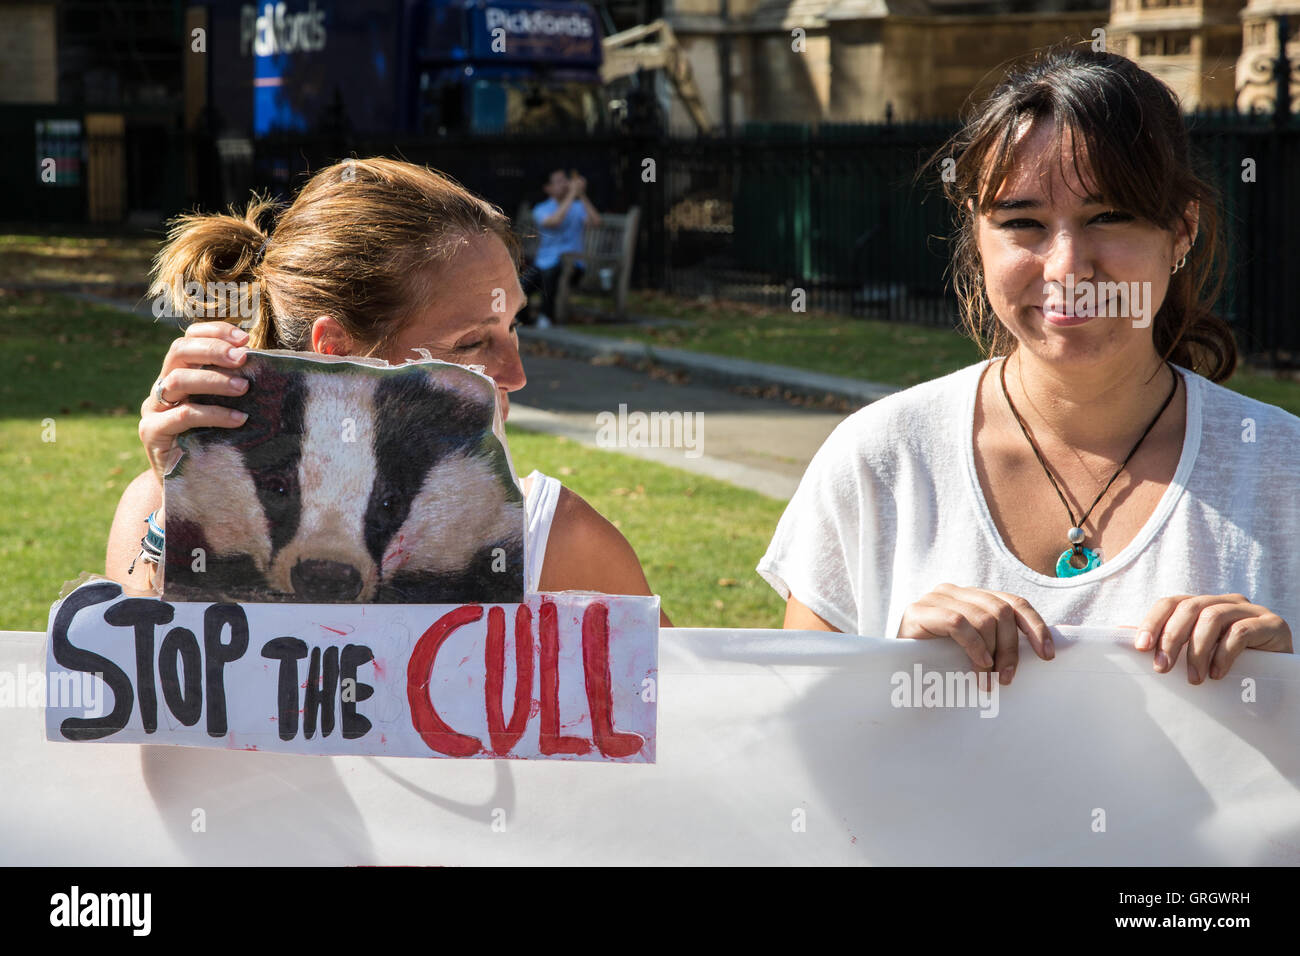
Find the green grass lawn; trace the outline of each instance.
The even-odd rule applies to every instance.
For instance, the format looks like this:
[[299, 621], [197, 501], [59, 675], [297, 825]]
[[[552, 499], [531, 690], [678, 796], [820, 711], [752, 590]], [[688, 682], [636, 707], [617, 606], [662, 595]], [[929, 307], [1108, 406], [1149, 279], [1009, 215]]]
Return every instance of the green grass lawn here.
[[44, 630], [48, 611], [62, 584], [85, 571], [103, 572], [107, 536], [118, 498], [128, 481], [149, 465], [137, 436], [138, 410], [174, 332], [109, 309], [89, 306], [63, 295], [0, 292], [0, 494], [6, 505], [0, 512], [0, 629]]
[[977, 362], [982, 357], [974, 342], [950, 330], [928, 328], [814, 312], [798, 313], [733, 302], [703, 303], [651, 292], [633, 292], [629, 298], [629, 313], [678, 320], [682, 323], [658, 327], [602, 324], [580, 326], [579, 331], [659, 346], [798, 367], [885, 384], [910, 386]]
[[[909, 386], [944, 375], [983, 358], [975, 343], [957, 331], [913, 326], [820, 313], [793, 313], [742, 303], [703, 303], [652, 292], [633, 292], [629, 298], [629, 313], [680, 321], [662, 327], [598, 324], [577, 326], [579, 331], [628, 341], [798, 367], [890, 385]], [[1261, 371], [1239, 370], [1225, 386], [1300, 416], [1300, 383]], [[598, 300], [581, 299], [581, 304], [597, 304]]]
[[[63, 584], [85, 571], [103, 573], [107, 534], [124, 485], [148, 466], [137, 435], [138, 410], [175, 332], [119, 312], [54, 294], [0, 292], [0, 493], [7, 506], [0, 510], [0, 630], [45, 630], [49, 608]], [[563, 481], [619, 526], [638, 552], [652, 587], [660, 594], [667, 612], [677, 625], [780, 627], [783, 603], [754, 572], [783, 506], [749, 491], [656, 464], [551, 437], [510, 430], [512, 454], [521, 474], [537, 468]]]
[[703, 627], [781, 627], [785, 603], [754, 571], [784, 509], [784, 504], [720, 481], [603, 450], [590, 449], [561, 437], [545, 436], [508, 428], [509, 442], [517, 470], [522, 476], [535, 468], [564, 482], [619, 528], [638, 553], [652, 590], [660, 595], [666, 612], [675, 625]]

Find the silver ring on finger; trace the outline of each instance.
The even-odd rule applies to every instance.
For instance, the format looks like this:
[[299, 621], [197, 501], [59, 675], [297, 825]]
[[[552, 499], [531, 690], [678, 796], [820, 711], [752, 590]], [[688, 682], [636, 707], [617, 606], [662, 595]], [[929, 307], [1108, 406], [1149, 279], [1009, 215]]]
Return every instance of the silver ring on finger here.
[[163, 381], [159, 378], [153, 387], [152, 394], [156, 402], [164, 408], [171, 408], [180, 404], [180, 401], [168, 401], [163, 396]]

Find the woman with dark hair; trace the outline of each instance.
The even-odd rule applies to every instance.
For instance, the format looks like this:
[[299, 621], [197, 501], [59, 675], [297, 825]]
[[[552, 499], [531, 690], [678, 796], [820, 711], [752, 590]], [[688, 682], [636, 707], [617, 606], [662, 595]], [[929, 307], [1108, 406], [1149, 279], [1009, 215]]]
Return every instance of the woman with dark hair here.
[[[238, 295], [238, 302], [254, 303], [247, 333], [231, 321], [195, 322], [172, 344], [152, 391], [142, 404], [139, 432], [152, 466], [129, 485], [120, 500], [107, 548], [107, 576], [136, 590], [152, 586], [159, 535], [166, 535], [161, 480], [178, 455], [177, 435], [196, 426], [239, 427], [243, 415], [220, 405], [191, 401], [191, 396], [240, 394], [249, 384], [238, 373], [249, 349], [285, 349], [380, 358], [395, 364], [422, 357], [420, 349], [443, 361], [481, 366], [496, 383], [502, 417], [509, 415], [508, 393], [525, 386], [515, 320], [525, 301], [518, 279], [518, 244], [503, 213], [438, 172], [405, 162], [374, 158], [347, 160], [318, 171], [305, 185], [268, 233], [261, 222], [272, 207], [265, 201], [252, 202], [243, 216], [195, 214], [179, 217], [155, 262], [152, 295], [165, 298], [174, 314], [215, 315], [212, 295], [250, 286], [256, 295]], [[559, 481], [535, 471], [521, 480], [525, 499], [525, 584], [528, 591], [588, 590], [616, 594], [651, 594], [637, 555], [618, 529]]]
[[1136, 626], [1135, 648], [1152, 653], [1155, 671], [1169, 672], [1185, 649], [1189, 682], [1224, 677], [1244, 648], [1292, 652], [1290, 623], [1300, 619], [1300, 418], [1221, 387], [1236, 367], [1236, 349], [1229, 327], [1212, 313], [1220, 253], [1214, 192], [1193, 170], [1178, 101], [1167, 87], [1126, 58], [1082, 49], [1052, 50], [1007, 77], [927, 166], [940, 168], [959, 220], [953, 269], [964, 322], [989, 359], [878, 401], [843, 421], [814, 458], [757, 569], [787, 601], [786, 628], [828, 629], [874, 636], [954, 639], [978, 668], [1009, 684], [1017, 666], [1019, 632], [1045, 661], [1055, 653], [1046, 624]]

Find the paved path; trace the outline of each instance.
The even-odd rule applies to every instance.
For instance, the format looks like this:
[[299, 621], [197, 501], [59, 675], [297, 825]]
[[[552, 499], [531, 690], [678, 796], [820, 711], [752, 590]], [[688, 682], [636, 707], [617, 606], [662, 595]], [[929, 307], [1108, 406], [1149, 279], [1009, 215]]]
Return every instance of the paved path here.
[[622, 403], [628, 411], [702, 413], [698, 454], [687, 448], [622, 447], [613, 449], [734, 483], [784, 501], [792, 495], [810, 459], [834, 427], [846, 416], [841, 413], [804, 409], [779, 401], [745, 396], [714, 385], [678, 384], [615, 364], [592, 364], [585, 360], [524, 355], [529, 384], [511, 396], [510, 424], [521, 428], [564, 435], [590, 446], [597, 446], [599, 412], [610, 412], [617, 418]]

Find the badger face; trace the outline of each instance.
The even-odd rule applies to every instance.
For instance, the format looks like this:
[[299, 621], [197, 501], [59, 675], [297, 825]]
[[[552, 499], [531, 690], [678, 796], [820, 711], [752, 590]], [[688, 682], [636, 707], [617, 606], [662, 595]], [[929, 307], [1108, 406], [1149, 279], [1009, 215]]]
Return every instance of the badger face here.
[[[169, 591], [196, 587], [235, 600], [284, 600], [308, 603], [343, 602], [453, 603], [522, 601], [523, 503], [503, 448], [491, 431], [496, 398], [491, 383], [459, 367], [436, 363], [381, 373], [361, 365], [324, 365], [255, 353], [249, 359], [250, 386], [245, 396], [202, 398], [249, 412], [249, 420], [239, 429], [201, 429], [191, 433], [185, 460], [168, 479], [166, 580]], [[208, 567], [200, 574], [187, 565], [192, 547], [206, 547]], [[172, 560], [174, 523], [181, 529], [176, 562]]]

